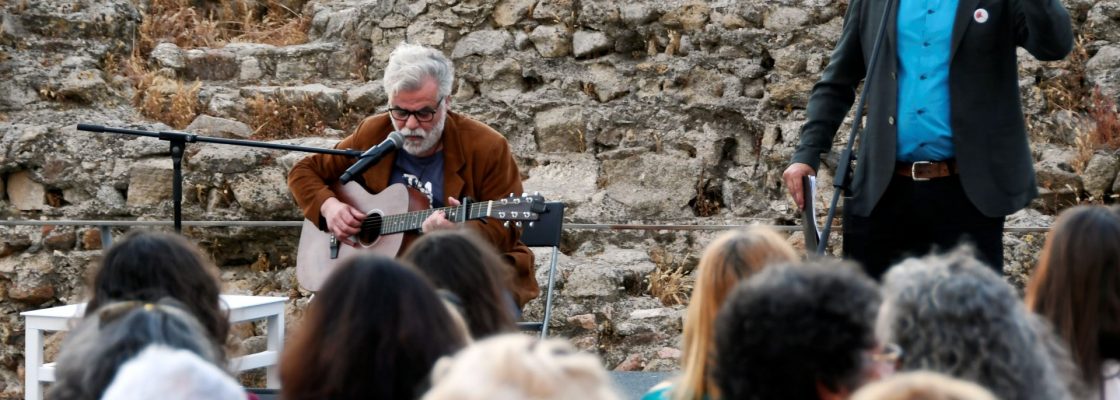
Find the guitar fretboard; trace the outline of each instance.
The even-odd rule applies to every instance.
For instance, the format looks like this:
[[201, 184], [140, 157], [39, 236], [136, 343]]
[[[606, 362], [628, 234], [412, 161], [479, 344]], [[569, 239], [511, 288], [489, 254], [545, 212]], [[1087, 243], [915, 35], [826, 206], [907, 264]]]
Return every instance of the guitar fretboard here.
[[[438, 211], [443, 211], [448, 221], [461, 222], [488, 217], [494, 201], [485, 201], [456, 206], [437, 208], [387, 216], [383, 216], [380, 231], [381, 235], [417, 230], [428, 217]], [[367, 229], [364, 224], [371, 222], [368, 220], [363, 223], [363, 230]]]

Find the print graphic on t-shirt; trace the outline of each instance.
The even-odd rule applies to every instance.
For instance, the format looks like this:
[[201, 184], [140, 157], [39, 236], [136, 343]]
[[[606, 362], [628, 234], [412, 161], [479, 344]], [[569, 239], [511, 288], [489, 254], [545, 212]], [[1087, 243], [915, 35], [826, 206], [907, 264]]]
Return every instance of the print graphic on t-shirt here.
[[415, 175], [404, 172], [403, 176], [406, 185], [416, 188], [428, 198], [429, 204], [435, 204], [433, 196], [433, 184], [429, 181], [423, 181]]

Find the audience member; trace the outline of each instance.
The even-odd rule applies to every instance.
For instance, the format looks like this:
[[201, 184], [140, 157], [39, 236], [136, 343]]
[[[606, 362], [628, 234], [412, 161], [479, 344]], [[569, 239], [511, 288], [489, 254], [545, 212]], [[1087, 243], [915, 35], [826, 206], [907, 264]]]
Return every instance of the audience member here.
[[1026, 292], [1026, 306], [1048, 320], [1069, 347], [1074, 361], [1080, 368], [1080, 376], [1091, 389], [1098, 393], [1095, 397], [1111, 400], [1120, 399], [1120, 366], [1116, 365], [1120, 357], [1120, 212], [1097, 206], [1083, 206], [1070, 209], [1062, 213], [1048, 235], [1036, 269], [1033, 273]]
[[98, 309], [101, 305], [116, 301], [135, 301], [154, 302], [164, 298], [176, 299], [193, 314], [215, 341], [224, 345], [230, 328], [227, 315], [220, 307], [220, 282], [217, 267], [191, 242], [179, 235], [147, 231], [132, 231], [126, 237], [109, 248], [93, 278], [91, 298], [86, 307], [87, 313]]
[[863, 387], [853, 394], [852, 400], [998, 400], [993, 394], [977, 384], [930, 371], [916, 371], [896, 374], [882, 380]]
[[416, 397], [423, 392], [426, 377], [438, 358], [458, 351], [466, 342], [465, 331], [453, 321], [452, 316], [428, 281], [412, 269], [388, 258], [374, 255], [360, 255], [343, 262], [324, 284], [309, 307], [300, 327], [289, 339], [281, 361], [282, 399], [403, 399]]
[[101, 398], [103, 400], [131, 400], [142, 399], [187, 400], [207, 399], [212, 400], [246, 400], [247, 394], [237, 381], [220, 368], [189, 351], [171, 348], [163, 345], [149, 345], [140, 354], [123, 364]]
[[459, 230], [446, 230], [425, 234], [412, 244], [402, 257], [417, 267], [436, 288], [450, 291], [461, 302], [460, 306], [472, 337], [479, 338], [515, 330], [513, 310], [517, 307], [509, 290], [508, 268], [497, 252], [491, 245], [475, 237], [473, 231]]
[[48, 398], [58, 400], [100, 399], [121, 366], [151, 344], [190, 351], [215, 366], [225, 366], [220, 347], [206, 332], [204, 327], [176, 301], [167, 299], [157, 303], [130, 301], [106, 304], [95, 311], [88, 312], [77, 327], [67, 335], [57, 361], [56, 381], [48, 390]]
[[761, 225], [724, 233], [707, 246], [695, 272], [696, 280], [690, 299], [682, 339], [681, 376], [674, 381], [657, 385], [642, 398], [646, 400], [719, 398], [718, 391], [710, 377], [711, 355], [713, 351], [713, 330], [717, 312], [736, 283], [746, 279], [770, 264], [796, 261], [798, 257], [794, 249], [779, 235], [772, 230]]
[[1072, 366], [1056, 337], [1051, 334], [1043, 321], [1026, 310], [1013, 287], [971, 255], [969, 250], [963, 248], [946, 255], [907, 260], [887, 272], [883, 289], [884, 301], [877, 327], [880, 336], [900, 345], [906, 351], [899, 366], [900, 370], [931, 370], [978, 383], [1003, 399], [1028, 400], [1054, 400], [1070, 398]]
[[865, 383], [890, 373], [897, 354], [897, 346], [879, 344], [874, 335], [874, 318], [879, 305], [879, 294], [875, 283], [853, 265], [837, 262], [814, 262], [797, 265], [778, 265], [765, 268], [735, 288], [718, 314], [716, 325], [713, 376], [723, 399], [795, 400], [842, 399]]
[[432, 388], [422, 399], [429, 400], [615, 400], [620, 398], [611, 385], [608, 375], [597, 356], [579, 352], [567, 341], [558, 339], [539, 339], [516, 333], [511, 333], [492, 337], [473, 344], [449, 359], [440, 360], [432, 372]]

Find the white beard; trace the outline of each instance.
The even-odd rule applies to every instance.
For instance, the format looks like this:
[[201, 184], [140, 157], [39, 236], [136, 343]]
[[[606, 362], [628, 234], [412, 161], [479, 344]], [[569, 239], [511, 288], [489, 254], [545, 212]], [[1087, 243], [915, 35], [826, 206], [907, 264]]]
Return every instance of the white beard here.
[[[404, 150], [412, 155], [417, 156], [430, 152], [439, 142], [442, 137], [442, 132], [445, 125], [447, 113], [443, 110], [438, 117], [436, 125], [430, 130], [401, 128], [398, 124], [398, 120], [390, 118], [395, 129], [404, 136], [405, 140], [403, 146]], [[420, 137], [424, 139], [421, 142], [415, 143], [408, 138]]]

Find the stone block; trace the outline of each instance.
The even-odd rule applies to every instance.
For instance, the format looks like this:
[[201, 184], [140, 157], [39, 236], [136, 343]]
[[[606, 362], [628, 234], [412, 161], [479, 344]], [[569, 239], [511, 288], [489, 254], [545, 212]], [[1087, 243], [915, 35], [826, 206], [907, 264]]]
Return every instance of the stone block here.
[[1085, 74], [1088, 81], [1100, 87], [1103, 95], [1115, 98], [1120, 96], [1120, 45], [1109, 45], [1101, 48], [1085, 65]]
[[582, 108], [573, 106], [555, 108], [537, 113], [534, 120], [535, 131], [538, 151], [546, 153], [561, 152], [581, 152], [585, 147], [584, 137], [585, 123]]
[[1081, 176], [1084, 188], [1089, 194], [1099, 198], [1107, 191], [1110, 191], [1120, 170], [1120, 155], [1114, 152], [1098, 152], [1090, 159], [1086, 168]]
[[136, 207], [150, 207], [159, 205], [163, 202], [171, 200], [173, 175], [172, 162], [169, 158], [159, 158], [138, 161], [129, 168], [128, 177], [128, 191], [126, 197], [126, 206], [131, 208]]
[[472, 55], [487, 56], [491, 56], [501, 54], [509, 47], [513, 40], [512, 34], [504, 30], [483, 30], [469, 33], [457, 42], [451, 54], [451, 59], [458, 59]]
[[614, 45], [604, 32], [580, 30], [574, 33], [572, 44], [574, 57], [581, 58], [591, 56], [610, 50]]
[[178, 70], [183, 69], [186, 65], [186, 59], [183, 50], [173, 43], [163, 42], [154, 47], [148, 59], [158, 68], [169, 68], [173, 70]]
[[350, 107], [362, 112], [371, 113], [387, 104], [388, 98], [381, 80], [365, 82], [361, 85], [348, 89], [346, 93], [346, 104]]
[[12, 206], [16, 209], [22, 211], [34, 211], [43, 210], [47, 208], [45, 201], [46, 197], [46, 190], [44, 185], [33, 180], [29, 171], [19, 171], [8, 176], [7, 185], [7, 196]]
[[789, 32], [800, 28], [808, 24], [811, 19], [808, 11], [798, 8], [784, 7], [780, 7], [766, 15], [763, 25], [768, 30], [780, 32]]
[[185, 52], [185, 68], [182, 75], [186, 80], [219, 81], [237, 78], [241, 73], [240, 63], [234, 53], [223, 49], [193, 49]]
[[501, 0], [495, 7], [492, 15], [496, 25], [500, 27], [507, 27], [516, 24], [528, 16], [531, 9], [537, 0]]
[[275, 218], [281, 216], [289, 216], [295, 219], [298, 209], [288, 189], [286, 172], [277, 167], [258, 168], [250, 173], [241, 174], [232, 179], [231, 187], [234, 197], [245, 211], [253, 216]]
[[219, 137], [224, 138], [247, 139], [251, 136], [253, 132], [252, 128], [242, 122], [230, 119], [215, 117], [204, 114], [199, 114], [185, 129], [186, 131], [202, 135]]
[[533, 29], [529, 37], [538, 53], [545, 58], [553, 58], [564, 57], [571, 53], [572, 46], [570, 30], [562, 25], [540, 25]]
[[559, 156], [545, 158], [543, 162], [527, 171], [529, 178], [523, 181], [524, 188], [530, 192], [538, 191], [545, 195], [550, 201], [562, 201], [570, 206], [588, 201], [597, 190], [596, 183], [599, 167], [593, 155], [589, 154], [564, 154]]

